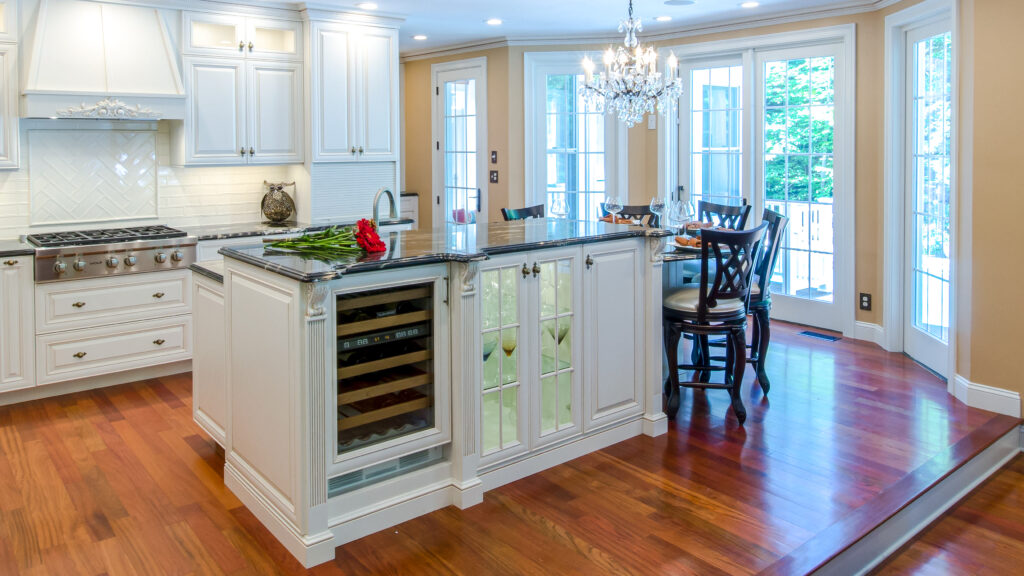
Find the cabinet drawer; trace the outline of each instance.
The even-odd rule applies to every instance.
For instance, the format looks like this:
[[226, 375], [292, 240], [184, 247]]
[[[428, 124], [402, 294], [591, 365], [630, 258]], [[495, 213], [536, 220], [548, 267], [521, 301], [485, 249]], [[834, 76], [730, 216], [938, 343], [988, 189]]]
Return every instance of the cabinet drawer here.
[[111, 373], [189, 359], [192, 351], [192, 321], [189, 315], [82, 330], [36, 336], [38, 384], [46, 384]]
[[42, 285], [36, 287], [36, 331], [41, 333], [79, 328], [87, 328], [121, 322], [188, 313], [191, 309], [191, 294], [188, 286], [189, 270], [172, 271], [132, 275], [119, 277], [92, 279]]

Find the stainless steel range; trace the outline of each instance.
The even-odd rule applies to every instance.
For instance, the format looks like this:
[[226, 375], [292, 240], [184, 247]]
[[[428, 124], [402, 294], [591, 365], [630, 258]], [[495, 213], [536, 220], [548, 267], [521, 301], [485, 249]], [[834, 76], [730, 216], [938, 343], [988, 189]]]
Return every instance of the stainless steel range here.
[[99, 277], [186, 268], [195, 261], [196, 238], [189, 236], [183, 231], [161, 225], [38, 234], [29, 235], [26, 240], [36, 247], [35, 260], [36, 264], [35, 279], [36, 283]]

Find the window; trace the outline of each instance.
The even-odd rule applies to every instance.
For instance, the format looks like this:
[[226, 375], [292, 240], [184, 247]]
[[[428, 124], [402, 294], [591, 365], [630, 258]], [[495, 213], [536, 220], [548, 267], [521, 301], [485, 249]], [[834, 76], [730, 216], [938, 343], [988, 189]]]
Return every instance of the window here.
[[614, 117], [592, 110], [577, 93], [583, 81], [582, 53], [527, 53], [525, 76], [527, 187], [525, 200], [527, 205], [544, 204], [548, 215], [552, 214], [551, 206], [564, 206], [568, 219], [595, 220], [601, 216], [601, 206], [609, 193], [625, 195], [627, 188], [622, 182], [625, 175], [625, 162], [620, 155], [625, 154], [625, 130], [619, 128]]
[[702, 200], [722, 204], [736, 204], [740, 202], [742, 178], [741, 172], [742, 152], [741, 148], [742, 76], [742, 67], [738, 65], [719, 66], [695, 68], [689, 71], [690, 80], [688, 93], [683, 98], [690, 101], [689, 113], [686, 119], [690, 124], [681, 123], [684, 132], [691, 141], [686, 158], [681, 161], [688, 162], [690, 198], [695, 203]]

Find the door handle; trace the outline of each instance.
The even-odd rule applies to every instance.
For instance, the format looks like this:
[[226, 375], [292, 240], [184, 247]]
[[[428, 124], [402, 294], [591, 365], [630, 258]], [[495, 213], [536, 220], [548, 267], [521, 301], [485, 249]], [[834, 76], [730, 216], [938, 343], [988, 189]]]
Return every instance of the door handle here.
[[73, 357], [80, 359], [84, 358], [87, 354], [86, 352], [79, 352], [74, 354], [73, 353]]
[[87, 303], [79, 301], [72, 304], [73, 307], [80, 309], [87, 305], [85, 304]]
[[477, 205], [476, 209], [477, 213], [480, 213], [482, 209], [482, 197], [481, 190], [482, 189], [478, 188], [476, 189], [477, 195]]
[[593, 266], [594, 262], [591, 256], [591, 255], [588, 254], [586, 260], [585, 259], [586, 268], [589, 270]]
[[530, 270], [527, 265], [528, 264], [524, 263], [521, 271], [523, 278], [527, 278], [530, 273]]
[[19, 261], [17, 260], [8, 260], [3, 263], [8, 266], [12, 266], [17, 265]]
[[164, 344], [166, 340], [162, 339], [156, 339], [158, 340], [154, 340], [153, 343], [154, 344], [159, 346]]
[[166, 294], [162, 292], [158, 292], [154, 294], [153, 293], [153, 298], [159, 299], [164, 297], [165, 295]]
[[533, 265], [532, 270], [533, 275], [535, 278], [539, 276], [541, 272], [541, 268], [536, 261]]

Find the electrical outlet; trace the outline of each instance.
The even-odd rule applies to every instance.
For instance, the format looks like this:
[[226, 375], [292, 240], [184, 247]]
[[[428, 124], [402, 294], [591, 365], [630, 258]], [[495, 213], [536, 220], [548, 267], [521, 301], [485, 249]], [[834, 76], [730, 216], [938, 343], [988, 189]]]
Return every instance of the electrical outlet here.
[[859, 296], [860, 302], [859, 306], [861, 310], [870, 311], [872, 308], [872, 295], [869, 293], [860, 293]]
[[493, 183], [496, 184], [499, 182], [498, 171], [496, 170], [491, 170], [489, 173], [489, 183]]

